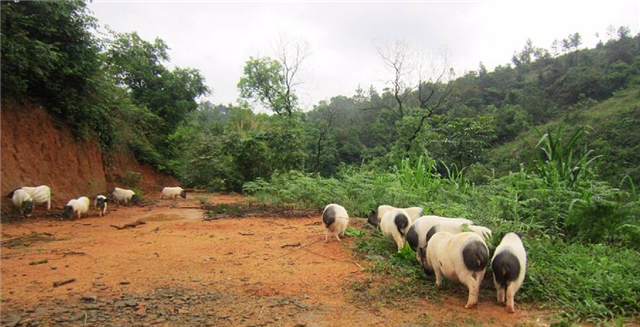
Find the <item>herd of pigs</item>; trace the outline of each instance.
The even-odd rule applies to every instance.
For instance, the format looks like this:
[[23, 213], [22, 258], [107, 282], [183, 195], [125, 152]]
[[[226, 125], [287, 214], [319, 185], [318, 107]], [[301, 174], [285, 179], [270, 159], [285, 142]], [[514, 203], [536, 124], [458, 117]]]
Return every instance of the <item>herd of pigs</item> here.
[[[369, 213], [368, 222], [372, 225], [378, 227], [383, 234], [391, 236], [395, 242], [399, 252], [405, 246], [405, 240], [416, 253], [417, 260], [422, 266], [426, 275], [435, 275], [437, 287], [441, 285], [443, 277], [464, 284], [469, 290], [466, 308], [474, 307], [478, 302], [479, 291], [489, 259], [489, 249], [484, 240], [491, 237], [492, 231], [485, 227], [475, 225], [472, 221], [462, 218], [448, 218], [430, 215], [422, 216], [422, 207], [397, 208], [383, 204]], [[507, 233], [496, 248], [491, 260], [491, 264], [498, 302], [505, 303], [508, 312], [515, 313], [514, 298], [524, 280], [526, 268], [526, 252], [519, 236], [514, 233]], [[350, 219], [345, 208], [337, 204], [329, 204], [324, 209], [322, 219], [326, 228], [325, 241], [329, 241], [330, 235], [340, 241], [339, 235], [344, 236]]]
[[[369, 213], [368, 222], [380, 229], [383, 234], [392, 236], [400, 252], [406, 241], [416, 253], [416, 257], [427, 275], [435, 274], [436, 286], [440, 286], [444, 277], [450, 280], [458, 281], [468, 287], [469, 293], [466, 308], [471, 308], [477, 304], [480, 286], [489, 260], [489, 249], [484, 240], [491, 236], [492, 231], [485, 227], [475, 225], [472, 221], [462, 218], [448, 218], [430, 215], [422, 216], [422, 207], [398, 208], [386, 205], [382, 205]], [[514, 233], [509, 233], [504, 236], [494, 252], [491, 262], [498, 303], [506, 303], [507, 312], [515, 312], [514, 297], [524, 280], [526, 268], [526, 252], [519, 236]], [[51, 189], [45, 185], [34, 187], [23, 187], [13, 190], [7, 196], [22, 215], [29, 218], [36, 204], [46, 204], [47, 210], [51, 210]], [[326, 228], [325, 241], [329, 241], [330, 235], [340, 241], [339, 235], [344, 236], [350, 219], [345, 208], [337, 204], [329, 204], [324, 208], [322, 219]], [[79, 219], [90, 210], [91, 202], [88, 197], [82, 196], [76, 199], [71, 199], [63, 208], [61, 217], [68, 218], [75, 217]], [[115, 187], [111, 194], [111, 201], [125, 204], [137, 202], [137, 196], [134, 191]], [[161, 197], [177, 198], [179, 196], [186, 198], [186, 191], [179, 187], [165, 187], [162, 191]], [[106, 213], [108, 200], [107, 196], [100, 194], [95, 196], [94, 205], [101, 217]]]
[[[34, 206], [38, 204], [46, 204], [47, 210], [51, 210], [51, 199], [52, 195], [50, 187], [45, 185], [34, 187], [24, 187], [18, 188], [9, 193], [7, 197], [11, 199], [13, 204], [24, 218], [31, 216]], [[90, 210], [91, 202], [89, 198], [84, 195], [76, 199], [71, 199], [63, 208], [61, 215], [64, 218], [70, 218], [73, 216], [79, 219]], [[113, 201], [125, 204], [138, 202], [138, 197], [134, 191], [115, 187], [111, 195]], [[179, 196], [186, 198], [186, 194], [185, 190], [179, 187], [166, 187], [162, 189], [161, 198], [166, 197], [175, 198]], [[99, 215], [102, 216], [106, 213], [108, 199], [106, 195], [99, 194], [95, 196], [94, 203], [95, 208], [99, 211]]]

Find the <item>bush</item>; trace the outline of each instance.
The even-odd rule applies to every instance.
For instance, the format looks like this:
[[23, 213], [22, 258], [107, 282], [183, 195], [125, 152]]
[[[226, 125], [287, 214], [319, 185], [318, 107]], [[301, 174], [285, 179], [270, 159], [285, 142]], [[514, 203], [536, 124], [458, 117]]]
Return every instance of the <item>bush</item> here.
[[[457, 170], [447, 167], [445, 176], [440, 175], [435, 168], [435, 162], [422, 158], [412, 161], [405, 159], [389, 172], [369, 171], [364, 169], [342, 168], [335, 178], [327, 178], [296, 172], [274, 174], [269, 181], [262, 179], [244, 185], [244, 190], [264, 201], [283, 202], [317, 210], [330, 202], [342, 204], [352, 216], [365, 216], [369, 210], [381, 204], [388, 204], [400, 207], [420, 205], [426, 212], [445, 216], [466, 217], [493, 230], [494, 236], [488, 245], [492, 250], [500, 241], [500, 234], [511, 231], [521, 233], [528, 253], [528, 272], [519, 298], [534, 303], [544, 302], [557, 309], [566, 319], [600, 322], [623, 317], [634, 317], [640, 313], [639, 301], [640, 287], [635, 274], [640, 268], [640, 253], [637, 249], [640, 231], [637, 219], [640, 210], [637, 195], [621, 191], [594, 179], [592, 172], [564, 179], [550, 179], [524, 168], [498, 179], [491, 179], [484, 185], [471, 185]], [[396, 254], [393, 242], [374, 231], [356, 239], [356, 252], [363, 257], [373, 261], [370, 270], [374, 273], [395, 276], [387, 286], [359, 293], [357, 301], [368, 300], [382, 305], [416, 296], [438, 297], [432, 284], [426, 281], [413, 251], [407, 248]], [[352, 289], [364, 289], [366, 285], [353, 284]]]
[[122, 181], [123, 185], [132, 188], [138, 187], [142, 179], [142, 177], [140, 173], [133, 171], [127, 171]]

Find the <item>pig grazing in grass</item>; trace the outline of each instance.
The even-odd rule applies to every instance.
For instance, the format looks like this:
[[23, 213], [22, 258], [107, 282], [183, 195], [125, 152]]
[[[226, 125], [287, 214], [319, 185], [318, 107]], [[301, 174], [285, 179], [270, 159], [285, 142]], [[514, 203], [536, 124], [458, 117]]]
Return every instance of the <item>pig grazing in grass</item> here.
[[486, 227], [473, 225], [463, 224], [458, 222], [446, 221], [441, 221], [436, 224], [429, 230], [427, 234], [426, 241], [428, 244], [429, 239], [438, 232], [445, 231], [454, 234], [462, 233], [467, 229], [466, 231], [474, 232], [480, 236], [485, 240], [490, 239], [492, 235], [492, 231]]
[[465, 232], [457, 234], [453, 234], [446, 232], [437, 232], [429, 241], [427, 245], [427, 263], [434, 272], [436, 277], [436, 284], [439, 288], [443, 277], [453, 281], [458, 281], [467, 286], [469, 290], [468, 301], [464, 308], [472, 308], [477, 304], [478, 300], [480, 285], [483, 279], [486, 267], [489, 260], [489, 251], [483, 239], [478, 234], [470, 232]]
[[380, 222], [380, 229], [384, 235], [391, 235], [395, 242], [397, 246], [399, 252], [404, 246], [405, 238], [412, 222], [408, 212], [404, 209], [394, 209], [385, 213]]
[[375, 227], [379, 227], [382, 217], [388, 212], [395, 209], [401, 209], [406, 210], [407, 213], [412, 222], [418, 219], [422, 215], [423, 209], [420, 207], [401, 208], [397, 208], [387, 205], [381, 205], [376, 209], [371, 211], [368, 217], [368, 223]]
[[501, 303], [506, 303], [507, 311], [511, 313], [515, 313], [514, 299], [515, 295], [521, 286], [525, 277], [526, 267], [526, 252], [519, 236], [514, 233], [508, 233], [503, 238], [501, 242], [496, 249], [491, 263], [494, 277], [494, 284], [497, 291], [497, 300]]
[[[414, 221], [407, 233], [407, 241], [412, 249], [416, 254], [417, 260], [421, 263], [426, 260], [420, 254], [419, 248], [426, 249], [427, 243], [427, 234], [431, 229], [434, 226], [440, 222], [455, 223], [459, 225], [465, 224], [472, 225], [473, 221], [463, 218], [449, 218], [431, 215], [423, 216]], [[425, 251], [421, 252], [425, 254]]]

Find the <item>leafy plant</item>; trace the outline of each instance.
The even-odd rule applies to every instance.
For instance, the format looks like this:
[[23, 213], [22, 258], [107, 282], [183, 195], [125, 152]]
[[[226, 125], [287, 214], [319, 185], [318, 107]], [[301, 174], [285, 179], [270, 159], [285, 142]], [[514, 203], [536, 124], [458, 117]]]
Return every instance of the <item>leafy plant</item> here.
[[127, 171], [125, 175], [122, 180], [123, 185], [133, 188], [138, 187], [142, 179], [142, 175], [140, 173], [133, 171]]
[[593, 162], [599, 158], [599, 156], [589, 158], [593, 154], [593, 150], [584, 150], [578, 152], [578, 143], [584, 136], [586, 132], [585, 127], [578, 128], [570, 137], [567, 142], [563, 142], [562, 138], [566, 129], [566, 125], [562, 124], [558, 126], [555, 134], [549, 131], [543, 135], [538, 131], [541, 135], [540, 139], [536, 145], [543, 151], [544, 155], [538, 158], [536, 170], [548, 183], [553, 183], [558, 181], [567, 183], [569, 187], [573, 186], [577, 181], [587, 178], [591, 172], [590, 167]]

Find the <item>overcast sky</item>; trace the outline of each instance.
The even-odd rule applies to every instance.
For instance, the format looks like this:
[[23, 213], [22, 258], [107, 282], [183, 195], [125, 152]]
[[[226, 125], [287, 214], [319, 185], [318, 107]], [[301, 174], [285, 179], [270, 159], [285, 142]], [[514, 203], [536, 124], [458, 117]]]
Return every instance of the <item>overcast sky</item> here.
[[206, 1], [195, 2], [179, 1], [165, 2], [159, 1], [139, 2], [95, 0], [88, 6], [101, 25], [106, 25], [118, 32], [137, 32], [143, 38], [149, 40], [159, 37], [169, 45], [171, 62], [167, 65], [200, 69], [213, 93], [207, 98], [212, 102], [225, 104], [236, 101], [238, 96], [237, 85], [245, 62], [252, 56], [271, 55], [273, 42], [281, 35], [306, 40], [310, 47], [311, 55], [306, 62], [302, 77], [306, 83], [298, 92], [303, 108], [310, 109], [319, 101], [337, 95], [351, 96], [359, 85], [366, 89], [371, 84], [381, 89], [387, 76], [383, 65], [376, 51], [376, 44], [401, 39], [423, 53], [437, 55], [446, 51], [458, 76], [469, 70], [477, 70], [481, 60], [490, 71], [498, 65], [509, 63], [514, 51], [520, 51], [529, 37], [536, 46], [548, 49], [555, 38], [562, 39], [575, 32], [581, 33], [584, 47], [594, 47], [597, 42], [596, 33], [605, 41], [607, 26], [628, 26], [634, 36], [640, 29], [640, 1], [574, 1], [570, 2], [548, 1], [523, 2], [505, 1], [477, 2], [407, 2], [403, 3], [357, 2], [346, 3], [330, 2], [226, 3]]

